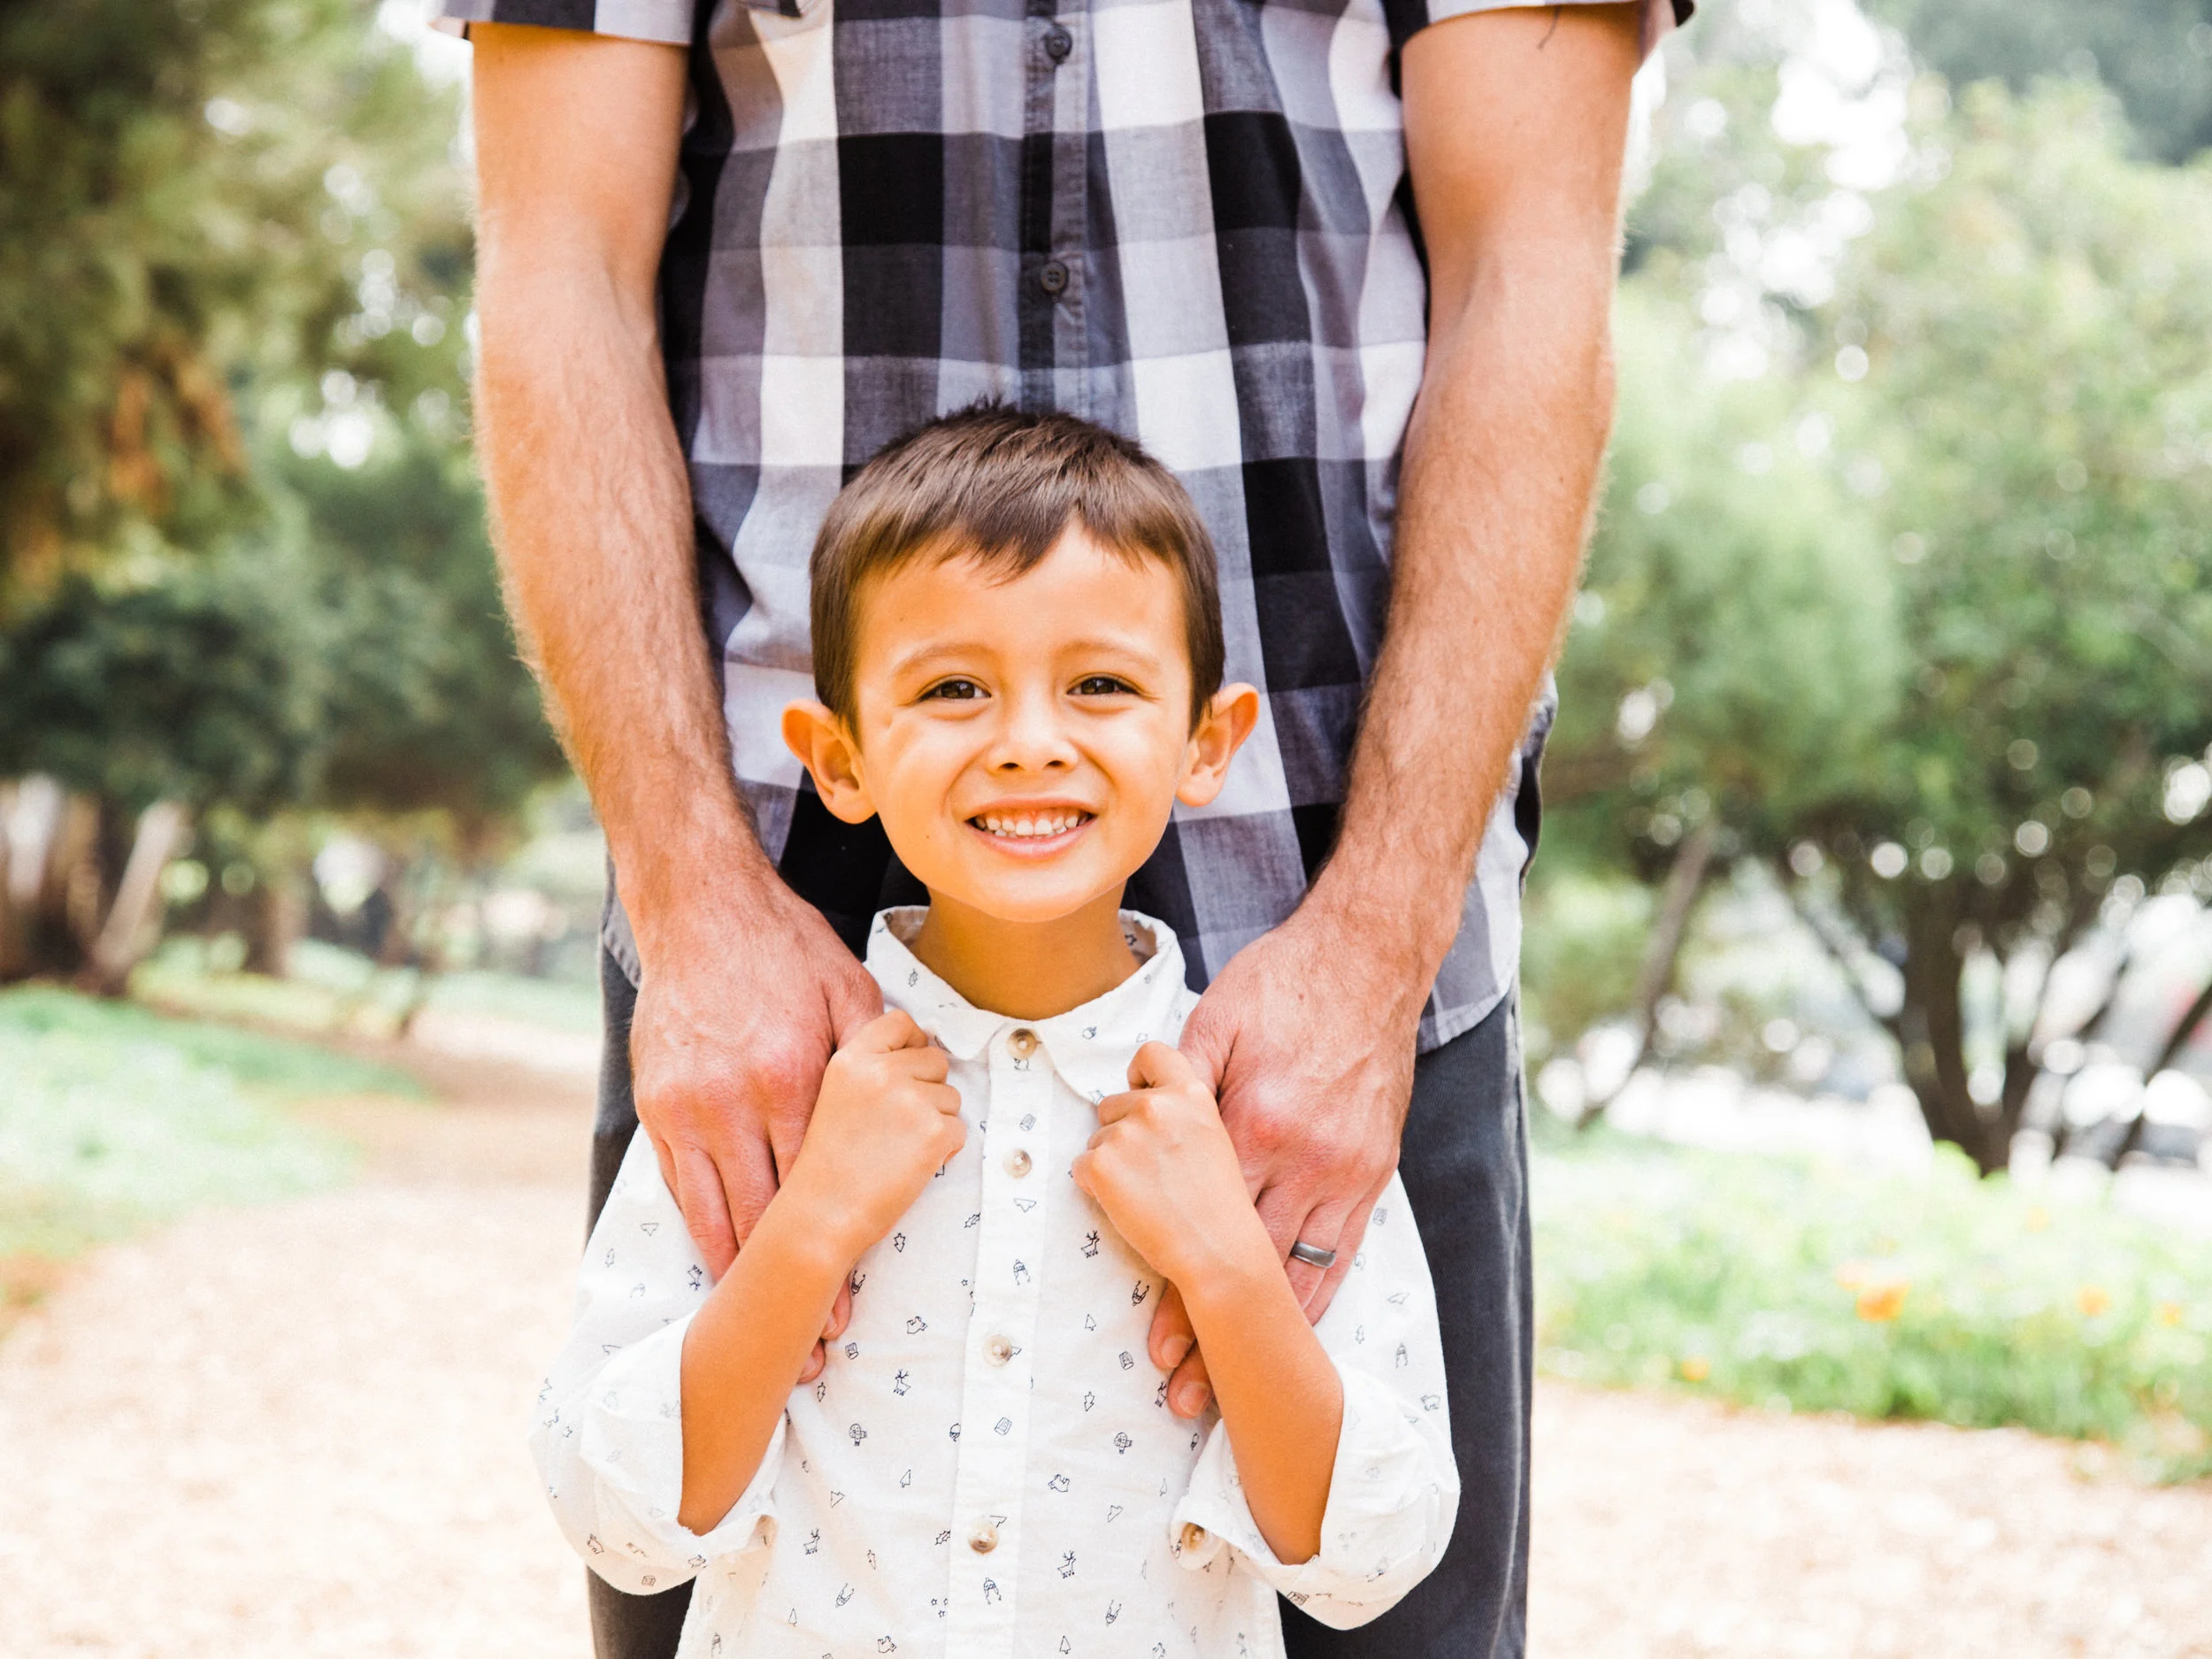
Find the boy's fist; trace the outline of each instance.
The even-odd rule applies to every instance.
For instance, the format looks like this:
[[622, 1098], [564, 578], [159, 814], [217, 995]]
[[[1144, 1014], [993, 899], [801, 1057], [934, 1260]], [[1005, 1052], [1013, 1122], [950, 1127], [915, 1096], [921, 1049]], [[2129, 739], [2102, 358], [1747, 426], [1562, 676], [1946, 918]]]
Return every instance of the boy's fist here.
[[1154, 1269], [1180, 1286], [1194, 1285], [1226, 1269], [1276, 1268], [1272, 1248], [1256, 1217], [1237, 1155], [1222, 1123], [1215, 1100], [1184, 1055], [1166, 1043], [1152, 1041], [1139, 1050], [1129, 1069], [1130, 1092], [1108, 1097], [1096, 1107], [1101, 1126], [1072, 1166], [1076, 1183], [1098, 1202], [1123, 1236]]
[[936, 1172], [965, 1144], [958, 1093], [946, 1082], [949, 1062], [903, 1011], [892, 1010], [860, 1027], [832, 1057], [787, 1189], [793, 1188], [852, 1260], [888, 1232]]

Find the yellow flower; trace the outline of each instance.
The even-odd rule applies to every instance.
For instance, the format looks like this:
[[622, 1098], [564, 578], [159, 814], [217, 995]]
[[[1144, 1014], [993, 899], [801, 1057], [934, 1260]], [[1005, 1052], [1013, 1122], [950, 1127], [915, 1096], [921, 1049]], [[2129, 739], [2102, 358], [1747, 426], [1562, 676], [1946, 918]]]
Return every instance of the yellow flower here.
[[1700, 1383], [1707, 1379], [1709, 1375], [1709, 1363], [1704, 1357], [1691, 1356], [1681, 1360], [1678, 1367], [1681, 1377], [1686, 1381], [1693, 1383]]
[[1859, 1290], [1855, 1303], [1857, 1316], [1867, 1322], [1884, 1323], [1893, 1321], [1901, 1314], [1909, 1290], [1909, 1281], [1891, 1280], [1885, 1282], [1868, 1282]]
[[2170, 1301], [2162, 1301], [2155, 1304], [2154, 1311], [2157, 1323], [2169, 1327], [2177, 1326], [2183, 1322], [2184, 1311], [2178, 1303]]
[[2077, 1299], [2078, 1307], [2085, 1317], [2094, 1318], [2105, 1312], [2110, 1308], [2110, 1296], [2102, 1287], [2093, 1285], [2085, 1285], [2078, 1290]]

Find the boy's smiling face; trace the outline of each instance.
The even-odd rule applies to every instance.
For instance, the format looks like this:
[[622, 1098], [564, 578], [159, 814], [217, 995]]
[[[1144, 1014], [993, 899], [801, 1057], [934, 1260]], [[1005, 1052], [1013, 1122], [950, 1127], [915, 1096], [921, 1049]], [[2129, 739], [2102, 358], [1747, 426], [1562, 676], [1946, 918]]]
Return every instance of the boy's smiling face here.
[[964, 556], [921, 554], [867, 583], [862, 596], [851, 726], [818, 703], [794, 703], [784, 714], [785, 740], [808, 766], [829, 810], [849, 823], [879, 816], [894, 850], [933, 894], [1008, 922], [1043, 922], [1066, 916], [1122, 886], [1157, 846], [1175, 801], [1204, 806], [1220, 792], [1231, 758], [1256, 720], [1257, 695], [1249, 686], [1225, 686], [1192, 726], [1191, 680], [1179, 581], [1162, 559], [1118, 554], [1071, 523], [1040, 564], [1010, 580]]

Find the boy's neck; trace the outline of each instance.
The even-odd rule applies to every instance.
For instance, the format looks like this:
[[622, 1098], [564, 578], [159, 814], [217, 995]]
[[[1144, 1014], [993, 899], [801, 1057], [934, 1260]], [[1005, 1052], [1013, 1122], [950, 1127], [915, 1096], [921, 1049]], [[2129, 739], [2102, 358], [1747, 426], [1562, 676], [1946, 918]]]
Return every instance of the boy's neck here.
[[1141, 965], [1125, 936], [1118, 917], [1118, 888], [1066, 916], [1044, 923], [1010, 922], [933, 894], [928, 912], [910, 947], [918, 958], [973, 1006], [1016, 1018], [1039, 1020], [1055, 1017], [1097, 998], [1120, 984]]

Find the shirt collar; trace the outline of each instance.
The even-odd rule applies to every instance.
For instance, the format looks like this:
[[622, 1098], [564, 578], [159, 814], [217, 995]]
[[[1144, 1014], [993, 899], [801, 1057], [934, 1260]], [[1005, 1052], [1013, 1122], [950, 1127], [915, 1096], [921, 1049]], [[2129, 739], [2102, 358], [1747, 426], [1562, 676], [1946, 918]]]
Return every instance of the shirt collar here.
[[1185, 992], [1183, 956], [1172, 930], [1156, 919], [1128, 910], [1119, 915], [1134, 949], [1149, 957], [1124, 982], [1094, 1000], [1049, 1019], [1025, 1021], [973, 1006], [916, 957], [907, 943], [926, 911], [922, 906], [885, 910], [874, 918], [868, 941], [865, 964], [882, 989], [887, 1006], [902, 1010], [950, 1054], [964, 1061], [974, 1060], [1000, 1034], [1023, 1026], [1035, 1033], [1058, 1073], [1078, 1094], [1093, 1102], [1127, 1087], [1127, 1065], [1136, 1048], [1153, 1038], [1172, 1042], [1179, 1034]]

